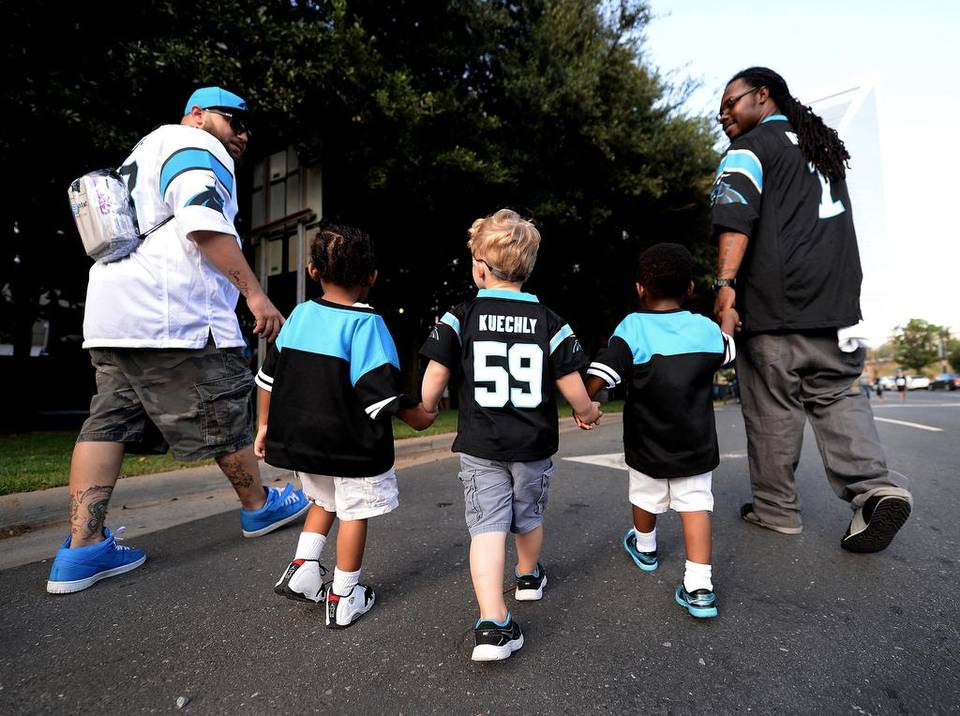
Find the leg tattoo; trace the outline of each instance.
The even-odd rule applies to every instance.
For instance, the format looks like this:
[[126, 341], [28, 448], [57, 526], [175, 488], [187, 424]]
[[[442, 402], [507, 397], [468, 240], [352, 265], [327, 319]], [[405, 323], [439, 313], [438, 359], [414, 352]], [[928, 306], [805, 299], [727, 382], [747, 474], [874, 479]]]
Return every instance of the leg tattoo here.
[[103, 528], [106, 517], [109, 500], [113, 490], [113, 486], [101, 486], [97, 485], [71, 494], [70, 503], [70, 517], [72, 534], [80, 539], [89, 539], [94, 536], [102, 533]]
[[243, 460], [235, 455], [229, 455], [218, 458], [217, 462], [221, 469], [236, 489], [248, 489], [254, 486], [256, 479], [256, 475], [244, 467]]

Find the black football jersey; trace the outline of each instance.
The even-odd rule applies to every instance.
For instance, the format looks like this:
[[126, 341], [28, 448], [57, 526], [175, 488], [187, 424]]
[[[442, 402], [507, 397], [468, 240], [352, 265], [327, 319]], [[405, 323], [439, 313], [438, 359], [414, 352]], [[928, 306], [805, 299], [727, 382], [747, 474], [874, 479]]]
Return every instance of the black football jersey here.
[[862, 273], [850, 201], [845, 181], [830, 181], [814, 170], [801, 153], [795, 131], [784, 115], [774, 115], [733, 141], [719, 164], [711, 196], [713, 235], [728, 229], [747, 235], [750, 240], [737, 277], [737, 305], [745, 332], [795, 331], [852, 326], [861, 319], [859, 302]]
[[381, 316], [364, 304], [346, 306], [318, 299], [298, 305], [284, 324], [256, 377], [257, 385], [271, 393], [266, 446], [266, 462], [274, 466], [323, 475], [343, 477], [368, 477], [383, 473], [394, 465], [394, 449], [391, 416], [413, 402], [402, 393], [398, 357], [394, 342]]
[[587, 373], [603, 379], [609, 389], [624, 383], [628, 390], [623, 419], [625, 461], [630, 467], [654, 478], [692, 477], [712, 470], [720, 463], [712, 398], [713, 376], [720, 367], [732, 362], [736, 353], [733, 339], [722, 332], [717, 324], [703, 316], [678, 309], [670, 311], [642, 311], [630, 314], [616, 328], [607, 345], [591, 363]]
[[544, 459], [556, 452], [558, 445], [558, 410], [555, 398], [555, 380], [586, 367], [586, 357], [570, 326], [531, 294], [501, 289], [481, 289], [475, 299], [452, 308], [444, 314], [421, 348], [421, 354], [461, 374], [458, 433], [452, 450], [483, 458], [504, 461], [530, 461]]

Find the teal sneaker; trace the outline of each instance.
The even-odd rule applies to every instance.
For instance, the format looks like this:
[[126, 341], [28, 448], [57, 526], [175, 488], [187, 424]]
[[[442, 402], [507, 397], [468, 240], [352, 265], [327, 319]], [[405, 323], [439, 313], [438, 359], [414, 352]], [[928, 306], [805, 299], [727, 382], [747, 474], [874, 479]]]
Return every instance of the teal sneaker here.
[[70, 549], [71, 536], [67, 537], [61, 548], [57, 552], [52, 564], [47, 586], [48, 593], [57, 594], [71, 593], [81, 591], [91, 586], [100, 580], [128, 572], [142, 565], [147, 557], [143, 550], [118, 544], [117, 539], [108, 528], [104, 527], [104, 540], [98, 544]]
[[656, 551], [648, 552], [641, 552], [637, 548], [635, 531], [631, 528], [625, 534], [623, 540], [624, 549], [638, 567], [644, 571], [655, 571], [659, 565]]
[[716, 617], [718, 613], [716, 595], [713, 591], [705, 589], [696, 589], [691, 593], [686, 591], [682, 583], [676, 588], [675, 597], [676, 603], [687, 609], [690, 614], [697, 618], [709, 618]]
[[269, 533], [297, 519], [306, 513], [310, 505], [310, 501], [306, 498], [301, 490], [294, 490], [293, 486], [287, 483], [283, 490], [273, 487], [265, 487], [267, 498], [263, 507], [258, 510], [249, 511], [241, 509], [241, 521], [243, 536], [248, 538], [261, 536]]

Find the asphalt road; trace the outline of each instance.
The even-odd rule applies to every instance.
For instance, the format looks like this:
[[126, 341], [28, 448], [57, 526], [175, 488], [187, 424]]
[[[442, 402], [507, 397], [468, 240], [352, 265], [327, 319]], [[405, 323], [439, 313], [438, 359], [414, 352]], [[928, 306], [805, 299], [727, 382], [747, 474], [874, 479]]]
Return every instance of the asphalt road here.
[[782, 536], [741, 522], [738, 507], [749, 498], [742, 419], [736, 404], [717, 411], [723, 462], [715, 474], [715, 583], [720, 600], [719, 618], [696, 621], [673, 603], [673, 590], [683, 573], [682, 543], [675, 514], [662, 518], [658, 532], [663, 565], [653, 574], [638, 571], [619, 546], [629, 522], [625, 471], [560, 458], [621, 452], [619, 425], [563, 435], [547, 518], [546, 564], [551, 580], [542, 602], [509, 603], [528, 640], [522, 650], [506, 662], [480, 665], [469, 661], [475, 606], [470, 585], [461, 495], [453, 459], [401, 471], [401, 509], [372, 522], [363, 579], [378, 588], [378, 606], [350, 629], [334, 632], [323, 627], [322, 610], [275, 597], [271, 588], [292, 555], [299, 530], [288, 529], [257, 540], [242, 540], [236, 513], [223, 514], [137, 538], [150, 557], [143, 568], [75, 595], [54, 597], [43, 592], [48, 563], [36, 563], [0, 573], [0, 713], [77, 712], [129, 713], [177, 711], [177, 697], [189, 699], [184, 712], [529, 713], [568, 712], [948, 713], [960, 711], [960, 610], [957, 605], [960, 393], [910, 393], [908, 403], [873, 401], [892, 468], [909, 476], [916, 501], [914, 515], [888, 550], [875, 555], [850, 555], [838, 547], [851, 512], [829, 490], [809, 428], [798, 474], [806, 526], [802, 536]]

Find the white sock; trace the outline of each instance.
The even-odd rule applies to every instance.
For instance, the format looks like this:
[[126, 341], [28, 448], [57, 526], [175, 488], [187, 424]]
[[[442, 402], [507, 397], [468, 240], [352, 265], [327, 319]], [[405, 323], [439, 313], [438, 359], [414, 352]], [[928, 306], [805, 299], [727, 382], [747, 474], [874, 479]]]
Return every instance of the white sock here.
[[361, 569], [354, 572], [343, 572], [339, 568], [335, 568], [333, 584], [333, 592], [340, 596], [345, 596], [349, 595], [360, 580]]
[[326, 536], [322, 534], [305, 531], [300, 535], [294, 559], [314, 560], [318, 560], [325, 545], [326, 540]]
[[656, 527], [652, 531], [645, 533], [634, 528], [633, 532], [636, 537], [636, 542], [638, 551], [643, 552], [651, 552], [656, 551]]
[[712, 575], [712, 565], [698, 563], [686, 560], [685, 564], [684, 587], [687, 592], [692, 592], [698, 589], [706, 589], [713, 592]]

